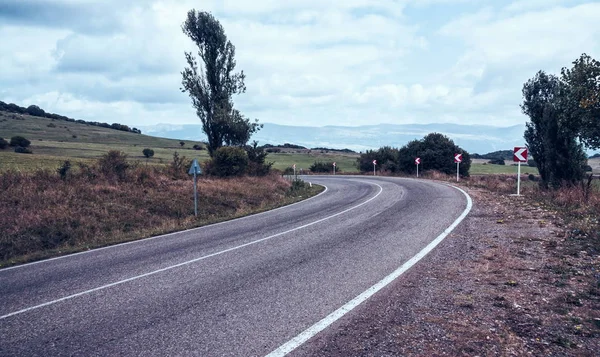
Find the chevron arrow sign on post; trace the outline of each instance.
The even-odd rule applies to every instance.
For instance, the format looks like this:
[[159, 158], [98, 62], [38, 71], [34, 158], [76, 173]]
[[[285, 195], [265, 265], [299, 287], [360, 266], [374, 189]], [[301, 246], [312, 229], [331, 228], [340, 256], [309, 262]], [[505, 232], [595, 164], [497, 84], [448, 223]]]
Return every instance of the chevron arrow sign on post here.
[[528, 160], [528, 151], [527, 147], [514, 147], [513, 156], [513, 161], [516, 162], [527, 162]]
[[518, 167], [517, 188], [517, 196], [521, 195], [520, 194], [520, 185], [521, 167], [521, 163], [523, 162], [527, 162], [528, 160], [528, 151], [527, 147], [514, 147], [513, 156], [513, 161], [518, 163]]
[[454, 162], [456, 163], [457, 167], [457, 183], [459, 180], [459, 168], [460, 164], [462, 161], [462, 154], [460, 153], [456, 153], [454, 156]]

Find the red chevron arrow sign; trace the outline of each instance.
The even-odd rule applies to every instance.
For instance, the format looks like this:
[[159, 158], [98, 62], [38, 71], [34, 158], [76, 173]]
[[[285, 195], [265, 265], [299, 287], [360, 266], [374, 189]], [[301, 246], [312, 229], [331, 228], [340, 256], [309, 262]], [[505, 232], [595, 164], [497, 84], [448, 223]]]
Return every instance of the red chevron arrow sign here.
[[513, 161], [516, 162], [527, 162], [528, 160], [528, 151], [527, 147], [514, 147], [513, 156]]
[[462, 154], [456, 153], [458, 154], [455, 154], [454, 158], [454, 162], [457, 163], [461, 163], [462, 161]]
[[421, 160], [418, 156], [415, 160], [415, 164], [418, 165], [421, 163]]

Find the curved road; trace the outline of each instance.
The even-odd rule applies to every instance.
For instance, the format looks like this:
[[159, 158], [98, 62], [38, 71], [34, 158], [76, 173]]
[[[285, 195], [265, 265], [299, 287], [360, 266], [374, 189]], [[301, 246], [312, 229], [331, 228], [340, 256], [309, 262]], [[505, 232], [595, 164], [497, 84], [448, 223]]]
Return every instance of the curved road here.
[[7, 269], [0, 270], [0, 356], [113, 356], [120, 355], [143, 356], [187, 355], [194, 356], [263, 356], [277, 349], [396, 270], [419, 252], [468, 211], [467, 197], [460, 190], [438, 183], [408, 179], [330, 176], [306, 178], [328, 188], [321, 195], [292, 206], [224, 223]]

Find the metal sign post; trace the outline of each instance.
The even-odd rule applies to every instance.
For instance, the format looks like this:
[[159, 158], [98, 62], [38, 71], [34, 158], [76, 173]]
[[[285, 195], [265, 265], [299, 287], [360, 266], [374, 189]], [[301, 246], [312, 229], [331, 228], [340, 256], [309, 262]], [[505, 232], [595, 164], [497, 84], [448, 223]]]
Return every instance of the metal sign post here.
[[373, 160], [374, 172], [374, 176], [376, 176], [376, 168], [377, 160]]
[[198, 163], [197, 159], [194, 159], [188, 172], [188, 174], [193, 175], [194, 179], [194, 210], [196, 218], [198, 214], [197, 191], [197, 175], [200, 175], [202, 172], [199, 164]]
[[518, 172], [517, 189], [517, 196], [520, 196], [520, 188], [521, 170], [521, 163], [519, 160], [518, 165]]
[[296, 164], [293, 164], [293, 168], [294, 180], [296, 177]]
[[457, 165], [457, 174], [456, 179], [458, 183], [459, 181], [459, 166], [462, 161], [462, 154], [457, 153], [457, 154], [454, 155], [454, 160]]
[[336, 162], [333, 162], [333, 175], [335, 175], [336, 169]]
[[521, 163], [523, 162], [527, 162], [528, 160], [528, 148], [526, 147], [514, 147], [513, 154], [513, 161], [517, 162], [518, 164], [518, 168], [517, 189], [517, 196], [520, 196], [520, 190], [521, 168]]
[[417, 172], [416, 178], [417, 177], [418, 179], [419, 175], [419, 165], [421, 161], [421, 160], [418, 156], [415, 160]]

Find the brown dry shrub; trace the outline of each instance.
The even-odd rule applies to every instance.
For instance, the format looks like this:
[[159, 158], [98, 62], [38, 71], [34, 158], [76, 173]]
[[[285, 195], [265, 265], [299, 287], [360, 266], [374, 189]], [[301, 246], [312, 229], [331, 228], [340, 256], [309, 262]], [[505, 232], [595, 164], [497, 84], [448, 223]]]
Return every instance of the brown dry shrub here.
[[32, 260], [62, 251], [74, 251], [188, 228], [246, 214], [251, 211], [261, 210], [281, 204], [290, 185], [288, 181], [276, 175], [264, 177], [245, 177], [229, 179], [198, 179], [199, 198], [198, 217], [194, 217], [193, 181], [188, 176], [183, 180], [176, 180], [165, 170], [140, 166], [127, 169], [126, 174], [119, 177], [110, 172], [106, 177], [95, 165], [88, 165], [79, 170], [66, 181], [62, 180], [56, 172], [44, 170], [29, 174], [11, 171], [0, 174], [0, 263], [17, 259], [22, 261]]

